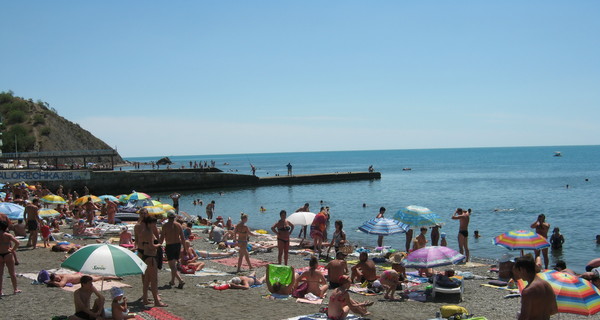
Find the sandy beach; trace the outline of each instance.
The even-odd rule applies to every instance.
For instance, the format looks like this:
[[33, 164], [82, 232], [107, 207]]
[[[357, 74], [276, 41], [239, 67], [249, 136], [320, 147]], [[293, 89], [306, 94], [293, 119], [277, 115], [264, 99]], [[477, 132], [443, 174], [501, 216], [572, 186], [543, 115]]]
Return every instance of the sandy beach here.
[[[236, 268], [223, 265], [210, 260], [202, 260], [206, 262], [206, 267], [230, 273], [225, 276], [185, 277], [186, 284], [182, 290], [168, 285], [170, 273], [164, 269], [159, 272], [159, 291], [164, 302], [170, 306], [163, 309], [184, 319], [283, 319], [319, 312], [320, 305], [298, 303], [292, 298], [288, 300], [269, 300], [264, 297], [269, 293], [265, 285], [247, 290], [230, 290], [218, 291], [201, 285], [216, 280], [227, 280], [234, 276]], [[432, 319], [442, 305], [457, 304], [466, 308], [476, 316], [483, 316], [489, 319], [514, 319], [520, 307], [520, 298], [504, 298], [508, 291], [481, 286], [490, 279], [465, 280], [464, 302], [458, 302], [458, 295], [438, 295], [434, 301], [429, 297], [426, 302], [407, 300], [395, 302], [384, 301], [382, 295], [372, 296], [363, 296], [351, 293], [352, 297], [357, 300], [370, 300], [376, 302], [369, 309], [370, 313], [369, 319]], [[18, 280], [19, 287], [23, 292], [16, 295], [8, 294], [0, 300], [2, 312], [0, 319], [50, 319], [55, 316], [70, 315], [74, 312], [72, 292], [57, 288], [50, 288], [43, 285], [34, 285], [30, 279], [20, 276]], [[21, 247], [19, 251], [20, 264], [17, 268], [17, 273], [36, 273], [43, 269], [59, 268], [64, 253], [56, 253], [44, 248], [31, 249]], [[137, 299], [141, 296], [141, 280], [139, 276], [128, 276], [122, 281], [132, 287], [124, 288], [133, 311], [142, 311], [144, 307]], [[496, 274], [488, 272], [491, 261], [475, 260], [475, 263], [460, 264], [452, 267], [456, 270], [471, 272], [475, 275], [495, 278]], [[206, 239], [208, 235], [199, 233], [200, 238], [193, 241], [194, 248], [201, 250], [216, 251], [216, 245], [209, 243]], [[277, 248], [269, 252], [259, 252], [252, 254], [250, 258], [271, 262], [277, 262]], [[290, 254], [290, 265], [300, 268], [308, 265], [308, 256]], [[5, 270], [4, 293], [12, 293], [11, 284]], [[559, 319], [583, 319], [588, 317], [566, 314], [561, 314]], [[94, 240], [75, 240], [71, 242], [82, 244], [97, 242]], [[257, 276], [265, 275], [265, 267], [257, 268]], [[415, 290], [424, 290], [425, 284], [409, 288]], [[110, 298], [109, 291], [104, 291], [105, 297]], [[104, 282], [105, 287], [111, 287], [110, 282]], [[348, 257], [347, 261], [357, 258]], [[68, 233], [70, 229], [62, 228]], [[260, 238], [255, 236], [252, 241]]]

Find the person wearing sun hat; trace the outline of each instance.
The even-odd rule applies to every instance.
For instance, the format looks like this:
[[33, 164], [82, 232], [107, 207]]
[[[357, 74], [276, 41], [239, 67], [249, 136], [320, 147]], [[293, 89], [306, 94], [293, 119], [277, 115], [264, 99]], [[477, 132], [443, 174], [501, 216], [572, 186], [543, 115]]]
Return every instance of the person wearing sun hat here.
[[135, 318], [135, 314], [130, 314], [127, 305], [127, 299], [124, 295], [124, 291], [120, 288], [116, 287], [112, 287], [110, 291], [113, 300], [111, 305], [112, 315], [112, 319], [120, 320], [123, 319], [128, 319]]
[[406, 259], [407, 253], [405, 252], [395, 252], [389, 257], [388, 261], [392, 264], [391, 268], [397, 272], [400, 276], [400, 280], [402, 281], [407, 278], [406, 273], [405, 267], [401, 264], [405, 257]]

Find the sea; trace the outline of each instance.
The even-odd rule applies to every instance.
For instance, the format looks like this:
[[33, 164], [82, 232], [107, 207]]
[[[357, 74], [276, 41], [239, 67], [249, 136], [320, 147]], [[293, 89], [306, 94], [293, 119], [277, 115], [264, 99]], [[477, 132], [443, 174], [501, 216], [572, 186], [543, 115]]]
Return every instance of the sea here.
[[[216, 216], [230, 217], [235, 221], [239, 220], [241, 211], [249, 215], [248, 225], [252, 228], [268, 230], [279, 218], [279, 210], [285, 210], [290, 214], [305, 203], [309, 203], [312, 212], [318, 212], [321, 206], [329, 206], [332, 221], [329, 233], [333, 232], [333, 221], [342, 219], [349, 242], [359, 246], [375, 246], [377, 236], [358, 232], [358, 227], [368, 220], [376, 216], [380, 207], [386, 207], [386, 217], [391, 218], [402, 208], [411, 205], [425, 206], [438, 214], [444, 222], [441, 232], [447, 233], [448, 246], [457, 249], [458, 221], [450, 219], [456, 208], [472, 209], [469, 230], [469, 245], [471, 256], [493, 259], [498, 258], [509, 251], [492, 243], [494, 237], [511, 230], [529, 230], [539, 214], [545, 214], [551, 231], [557, 226], [566, 239], [561, 251], [550, 251], [551, 266], [559, 259], [566, 261], [568, 267], [582, 273], [587, 262], [600, 256], [600, 245], [596, 245], [596, 235], [600, 234], [600, 202], [600, 146], [548, 146], [542, 147], [520, 147], [355, 151], [169, 156], [174, 163], [171, 167], [189, 166], [190, 161], [215, 162], [217, 167], [225, 172], [251, 174], [251, 165], [255, 166], [257, 175], [263, 177], [287, 174], [287, 163], [292, 165], [293, 174], [308, 174], [367, 171], [370, 165], [382, 175], [380, 180], [331, 183], [212, 189], [181, 191], [180, 209], [194, 215], [206, 216], [204, 206], [192, 204], [194, 200], [202, 200], [205, 205], [213, 199], [216, 203]], [[405, 235], [397, 234], [384, 237], [384, 245], [403, 250], [405, 246]], [[142, 162], [157, 161], [162, 155], [153, 157], [134, 157], [126, 160]], [[170, 204], [169, 193], [156, 193], [150, 195]], [[473, 233], [477, 229], [482, 236], [474, 240]]]

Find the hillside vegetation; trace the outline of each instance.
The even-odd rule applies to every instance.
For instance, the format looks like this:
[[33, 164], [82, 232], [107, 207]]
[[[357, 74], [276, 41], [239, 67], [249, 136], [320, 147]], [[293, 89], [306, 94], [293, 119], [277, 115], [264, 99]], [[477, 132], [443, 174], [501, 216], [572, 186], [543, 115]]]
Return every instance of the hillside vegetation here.
[[[14, 96], [12, 91], [0, 92], [0, 114], [2, 122], [0, 129], [3, 144], [1, 148], [3, 153], [49, 151], [96, 150], [112, 148], [104, 142], [76, 124], [60, 116], [54, 108], [50, 108], [49, 104], [40, 100], [35, 102], [31, 99], [26, 99]], [[118, 163], [124, 162], [120, 156], [114, 159]]]

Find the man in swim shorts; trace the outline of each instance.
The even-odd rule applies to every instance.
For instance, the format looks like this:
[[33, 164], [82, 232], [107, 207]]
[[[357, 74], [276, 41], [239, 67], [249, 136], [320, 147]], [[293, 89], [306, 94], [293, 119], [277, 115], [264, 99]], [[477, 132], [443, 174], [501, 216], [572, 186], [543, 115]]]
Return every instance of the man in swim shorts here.
[[461, 208], [457, 208], [452, 217], [455, 220], [459, 220], [460, 225], [459, 226], [458, 240], [459, 248], [460, 253], [466, 256], [465, 262], [468, 262], [470, 257], [469, 253], [468, 244], [468, 227], [470, 220], [471, 208], [467, 212]]
[[[92, 277], [85, 275], [80, 278], [81, 287], [74, 292], [74, 300], [76, 313], [74, 318], [86, 320], [103, 319], [105, 297], [92, 285]], [[96, 295], [96, 299], [91, 310], [89, 306], [92, 294]]]
[[169, 283], [172, 287], [175, 283], [176, 278], [179, 282], [178, 288], [182, 289], [185, 283], [182, 279], [177, 270], [177, 261], [179, 260], [182, 246], [184, 246], [186, 253], [187, 249], [185, 243], [185, 238], [181, 224], [175, 221], [176, 214], [171, 211], [168, 215], [168, 220], [162, 227], [159, 243], [166, 242], [165, 251], [168, 263], [171, 270], [171, 280]]
[[40, 220], [38, 212], [39, 212], [39, 199], [35, 198], [31, 203], [27, 204], [24, 211], [24, 219], [26, 222], [28, 230], [30, 234], [27, 246], [32, 246], [34, 250], [37, 245], [38, 232]]

